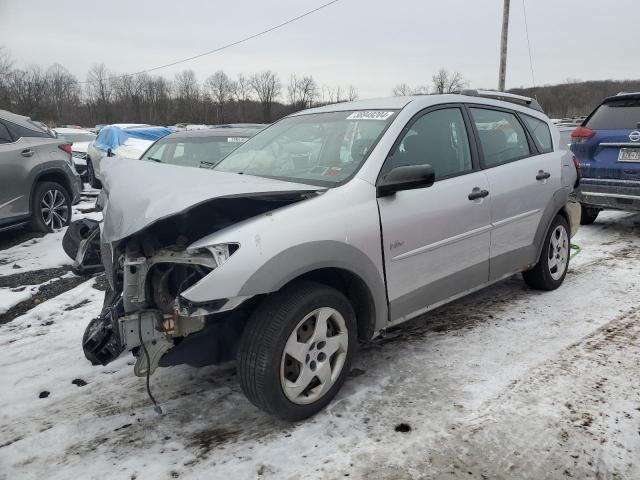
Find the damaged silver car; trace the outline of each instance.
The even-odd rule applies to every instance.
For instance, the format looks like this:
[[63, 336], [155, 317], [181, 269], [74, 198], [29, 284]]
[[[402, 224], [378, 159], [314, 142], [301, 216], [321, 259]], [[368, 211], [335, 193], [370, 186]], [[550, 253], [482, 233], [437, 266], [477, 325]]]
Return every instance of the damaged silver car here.
[[522, 97], [494, 99], [477, 94], [404, 97], [337, 104], [296, 113], [261, 131], [212, 168], [204, 170], [146, 162], [105, 159], [100, 251], [110, 287], [101, 316], [91, 321], [82, 340], [85, 354], [94, 364], [107, 364], [127, 350], [136, 355], [135, 374], [149, 376], [159, 367], [181, 364], [200, 366], [236, 359], [240, 383], [248, 399], [260, 408], [283, 419], [298, 420], [318, 412], [336, 395], [347, 375], [358, 343], [375, 337], [389, 327], [415, 317], [480, 288], [519, 272], [533, 289], [554, 290], [564, 281], [569, 261], [569, 242], [579, 223], [579, 207], [569, 200], [576, 181], [575, 167], [568, 153], [559, 147], [559, 134], [547, 117]]

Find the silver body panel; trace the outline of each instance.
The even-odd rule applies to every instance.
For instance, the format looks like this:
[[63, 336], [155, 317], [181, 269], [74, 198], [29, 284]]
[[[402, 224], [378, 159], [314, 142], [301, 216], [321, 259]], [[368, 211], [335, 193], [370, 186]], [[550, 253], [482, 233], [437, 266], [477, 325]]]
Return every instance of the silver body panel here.
[[[373, 332], [379, 331], [497, 280], [531, 267], [537, 262], [549, 224], [558, 212], [565, 211], [575, 178], [565, 167], [566, 151], [559, 147], [559, 133], [544, 114], [525, 107], [494, 100], [456, 95], [437, 95], [361, 101], [328, 106], [293, 114], [302, 115], [320, 112], [365, 109], [401, 109], [354, 177], [343, 185], [330, 189], [257, 177], [141, 162], [105, 159], [102, 168], [107, 195], [103, 241], [115, 244], [163, 219], [213, 199], [252, 196], [277, 192], [309, 192], [308, 199], [239, 222], [205, 236], [188, 246], [188, 251], [231, 243], [240, 245], [230, 258], [180, 295], [195, 304], [224, 299], [238, 304], [250, 297], [277, 291], [292, 280], [306, 273], [325, 268], [347, 270], [361, 279], [368, 288], [374, 305]], [[547, 122], [552, 132], [554, 152], [536, 155], [510, 163], [438, 181], [432, 187], [400, 192], [388, 197], [377, 198], [375, 184], [389, 151], [409, 121], [424, 109], [444, 103], [492, 105], [525, 113]], [[469, 200], [468, 194], [476, 187], [491, 192], [485, 199]], [[539, 170], [550, 172], [550, 178], [541, 182], [535, 178]], [[576, 230], [575, 211], [569, 217], [572, 233]]]
[[0, 143], [0, 227], [21, 223], [28, 220], [31, 213], [31, 197], [39, 178], [46, 174], [53, 173], [63, 175], [67, 180], [67, 187], [73, 203], [78, 202], [82, 184], [79, 176], [75, 170], [65, 158], [66, 154], [57, 147], [64, 143], [54, 138], [24, 136], [13, 142], [9, 143]]

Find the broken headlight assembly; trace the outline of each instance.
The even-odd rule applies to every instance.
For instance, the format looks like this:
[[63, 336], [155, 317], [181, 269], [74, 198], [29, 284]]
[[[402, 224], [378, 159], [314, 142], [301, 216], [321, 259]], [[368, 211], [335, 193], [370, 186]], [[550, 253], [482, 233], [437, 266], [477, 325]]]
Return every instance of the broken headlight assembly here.
[[208, 252], [212, 255], [214, 259], [216, 264], [216, 268], [220, 267], [227, 262], [231, 255], [237, 251], [240, 245], [236, 243], [223, 243], [207, 247], [196, 249], [192, 252], [195, 253], [200, 251], [204, 252], [204, 251]]

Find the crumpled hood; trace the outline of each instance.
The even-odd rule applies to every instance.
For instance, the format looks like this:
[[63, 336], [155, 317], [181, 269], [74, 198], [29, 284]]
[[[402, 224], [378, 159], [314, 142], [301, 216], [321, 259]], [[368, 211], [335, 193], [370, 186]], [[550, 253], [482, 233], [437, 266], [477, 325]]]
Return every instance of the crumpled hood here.
[[160, 220], [186, 211], [205, 202], [219, 198], [250, 197], [273, 193], [313, 192], [326, 189], [322, 187], [270, 179], [261, 177], [156, 163], [132, 159], [106, 157], [101, 160], [103, 191], [102, 201], [104, 221], [101, 241], [110, 243], [123, 239], [143, 229]]

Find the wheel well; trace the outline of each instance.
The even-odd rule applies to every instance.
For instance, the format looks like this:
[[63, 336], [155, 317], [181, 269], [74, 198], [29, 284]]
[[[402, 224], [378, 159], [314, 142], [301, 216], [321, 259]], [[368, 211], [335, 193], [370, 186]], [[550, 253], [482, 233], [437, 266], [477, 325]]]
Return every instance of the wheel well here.
[[70, 183], [68, 177], [61, 171], [53, 170], [55, 171], [47, 171], [39, 175], [36, 179], [32, 188], [31, 196], [31, 200], [33, 200], [33, 195], [35, 191], [37, 184], [40, 183], [49, 181], [58, 183], [66, 190], [69, 197], [72, 197], [72, 191]]
[[375, 322], [375, 308], [372, 295], [365, 282], [357, 275], [347, 270], [336, 268], [322, 268], [304, 274], [290, 281], [289, 284], [303, 279], [320, 283], [330, 286], [338, 290], [345, 295], [353, 307], [356, 315], [358, 339], [362, 341], [370, 340], [374, 332]]

